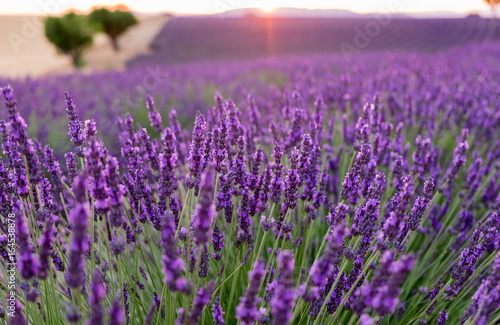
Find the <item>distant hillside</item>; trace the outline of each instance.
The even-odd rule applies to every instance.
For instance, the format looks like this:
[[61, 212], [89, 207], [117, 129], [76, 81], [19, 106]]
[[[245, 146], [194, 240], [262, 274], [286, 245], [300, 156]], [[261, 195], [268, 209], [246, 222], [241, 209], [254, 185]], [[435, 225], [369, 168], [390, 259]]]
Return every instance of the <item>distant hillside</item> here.
[[321, 53], [346, 53], [351, 54], [370, 51], [384, 51], [388, 50], [405, 51], [434, 52], [473, 42], [490, 41], [500, 41], [500, 24], [498, 20], [475, 18], [451, 19], [396, 19], [384, 20], [383, 17], [373, 18], [270, 18], [249, 17], [243, 18], [183, 17], [171, 19], [163, 28], [151, 45], [154, 53], [136, 58], [128, 64], [176, 64], [201, 61], [218, 61], [250, 59], [258, 57]]
[[[374, 15], [370, 13], [366, 14], [357, 13], [349, 10], [333, 9], [318, 9], [314, 10], [298, 8], [277, 8], [270, 12], [265, 12], [259, 8], [246, 8], [242, 9], [236, 9], [214, 14], [213, 16], [220, 18], [240, 18], [248, 16], [284, 18], [362, 18]], [[395, 18], [413, 18], [409, 15], [396, 13], [392, 16]]]

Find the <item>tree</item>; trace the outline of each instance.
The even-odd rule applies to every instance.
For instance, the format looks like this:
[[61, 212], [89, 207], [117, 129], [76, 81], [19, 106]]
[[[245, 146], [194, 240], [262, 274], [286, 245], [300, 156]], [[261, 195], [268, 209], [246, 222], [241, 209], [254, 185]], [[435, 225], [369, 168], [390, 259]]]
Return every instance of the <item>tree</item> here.
[[499, 3], [500, 5], [500, 0], [484, 0], [485, 3], [490, 7], [492, 11], [492, 15], [494, 19], [496, 17], [495, 12], [495, 8]]
[[69, 13], [59, 17], [47, 17], [44, 22], [45, 28], [45, 34], [49, 41], [55, 45], [58, 51], [71, 57], [74, 66], [78, 68], [83, 65], [82, 55], [85, 49], [89, 48], [93, 42], [93, 30], [90, 25], [86, 16], [80, 15], [73, 13]]
[[133, 14], [128, 11], [120, 10], [120, 6], [113, 11], [108, 10], [110, 9], [104, 8], [94, 9], [89, 16], [91, 21], [95, 24], [97, 29], [102, 31], [106, 33], [109, 37], [113, 45], [114, 50], [119, 52], [118, 37], [126, 31], [130, 27], [138, 23], [137, 19]]

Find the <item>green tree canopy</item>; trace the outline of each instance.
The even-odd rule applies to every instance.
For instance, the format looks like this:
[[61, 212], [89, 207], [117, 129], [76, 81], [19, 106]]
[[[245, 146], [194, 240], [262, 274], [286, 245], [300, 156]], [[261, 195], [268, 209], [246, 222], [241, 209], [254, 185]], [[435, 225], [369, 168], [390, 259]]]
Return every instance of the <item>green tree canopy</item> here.
[[49, 41], [55, 45], [59, 52], [71, 56], [74, 67], [79, 67], [83, 65], [82, 56], [83, 51], [92, 45], [93, 41], [93, 30], [90, 25], [86, 16], [80, 15], [73, 13], [69, 13], [60, 17], [47, 17], [44, 22], [45, 28], [45, 34]]
[[137, 19], [132, 13], [118, 9], [111, 11], [106, 8], [99, 8], [92, 11], [89, 16], [91, 21], [95, 24], [98, 30], [101, 30], [107, 34], [110, 38], [114, 47], [115, 51], [119, 51], [119, 46], [117, 41], [119, 36], [125, 32], [128, 28], [138, 23]]

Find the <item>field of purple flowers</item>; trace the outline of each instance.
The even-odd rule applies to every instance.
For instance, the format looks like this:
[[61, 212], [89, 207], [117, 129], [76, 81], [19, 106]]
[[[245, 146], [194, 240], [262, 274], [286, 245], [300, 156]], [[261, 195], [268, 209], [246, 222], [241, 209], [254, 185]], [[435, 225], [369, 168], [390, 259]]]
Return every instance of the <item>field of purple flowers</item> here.
[[360, 55], [347, 69], [342, 57], [315, 56], [241, 62], [237, 64], [208, 63], [165, 68], [146, 66], [122, 72], [22, 80], [0, 80], [5, 108], [0, 111], [1, 154], [0, 167], [0, 255], [1, 319], [8, 324], [285, 324], [338, 324], [349, 325], [402, 324], [498, 324], [500, 320], [500, 47], [494, 43], [425, 55]]

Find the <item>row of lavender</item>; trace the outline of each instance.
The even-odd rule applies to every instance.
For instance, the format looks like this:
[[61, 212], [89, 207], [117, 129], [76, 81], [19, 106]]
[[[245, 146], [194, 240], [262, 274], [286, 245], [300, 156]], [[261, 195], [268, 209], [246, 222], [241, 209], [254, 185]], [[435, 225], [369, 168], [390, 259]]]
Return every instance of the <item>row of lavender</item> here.
[[[212, 105], [213, 95], [216, 90], [231, 97], [236, 102], [246, 109], [245, 101], [248, 94], [259, 94], [254, 98], [260, 109], [269, 113], [264, 116], [266, 124], [270, 119], [279, 117], [280, 110], [290, 98], [292, 90], [298, 89], [306, 102], [311, 105], [317, 95], [322, 94], [327, 103], [345, 111], [346, 98], [354, 105], [354, 111], [348, 113], [348, 123], [352, 125], [356, 122], [363, 104], [375, 94], [389, 94], [391, 111], [398, 115], [402, 110], [412, 109], [409, 123], [433, 123], [436, 112], [451, 116], [460, 116], [481, 112], [475, 109], [456, 115], [454, 105], [442, 105], [452, 102], [480, 105], [480, 100], [469, 101], [470, 92], [463, 92], [464, 87], [476, 87], [473, 94], [487, 97], [489, 102], [494, 103], [496, 84], [488, 84], [498, 72], [498, 64], [490, 61], [498, 58], [498, 46], [493, 43], [455, 49], [442, 54], [428, 55], [411, 55], [400, 53], [361, 54], [348, 63], [343, 56], [316, 56], [267, 59], [234, 63], [202, 63], [176, 67], [163, 67], [152, 64], [133, 68], [123, 72], [105, 72], [86, 75], [49, 76], [37, 79], [0, 79], [1, 86], [9, 84], [15, 89], [20, 101], [19, 110], [29, 124], [28, 134], [42, 143], [50, 144], [59, 159], [70, 148], [69, 141], [60, 141], [60, 135], [66, 133], [66, 118], [60, 95], [69, 90], [77, 103], [82, 120], [93, 118], [101, 128], [100, 137], [105, 141], [110, 152], [117, 157], [120, 153], [119, 130], [115, 123], [117, 118], [131, 112], [136, 122], [149, 130], [152, 136], [159, 136], [149, 125], [143, 99], [150, 93], [154, 96], [157, 109], [165, 117], [171, 108], [178, 108], [180, 124], [190, 130], [197, 110], [204, 111]], [[462, 121], [445, 119], [447, 123], [458, 124]], [[394, 126], [405, 117], [397, 116]], [[5, 112], [0, 112], [0, 118], [6, 119]], [[412, 107], [403, 106], [409, 102], [413, 103]], [[431, 112], [421, 111], [431, 107]]]
[[[83, 122], [70, 94], [65, 97], [72, 148], [59, 163], [51, 147], [30, 136], [10, 86], [2, 88], [8, 119], [0, 123], [2, 146], [0, 204], [2, 219], [0, 245], [2, 257], [1, 286], [10, 292], [2, 301], [3, 315], [12, 324], [62, 324], [66, 323], [111, 324], [426, 324], [496, 324], [500, 319], [500, 260], [499, 256], [500, 156], [499, 71], [498, 48], [491, 45], [448, 52], [456, 56], [395, 57], [386, 68], [360, 68], [348, 74], [337, 74], [322, 60], [312, 61], [303, 69], [288, 72], [289, 84], [281, 88], [256, 85], [261, 91], [235, 103], [216, 94], [214, 105], [197, 114], [191, 134], [181, 127], [176, 110], [159, 114], [151, 97], [147, 97], [148, 128], [139, 127], [130, 114], [117, 121], [119, 154], [115, 158], [100, 137], [100, 124], [92, 119]], [[12, 263], [16, 263], [17, 274], [11, 278]], [[64, 96], [56, 100], [64, 105]]]

